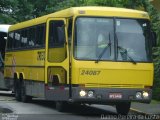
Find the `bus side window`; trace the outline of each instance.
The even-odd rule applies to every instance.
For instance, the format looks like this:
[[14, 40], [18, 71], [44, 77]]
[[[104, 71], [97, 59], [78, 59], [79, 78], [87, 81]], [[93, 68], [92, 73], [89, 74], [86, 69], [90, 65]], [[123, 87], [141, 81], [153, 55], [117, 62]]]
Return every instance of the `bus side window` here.
[[28, 43], [29, 48], [30, 47], [34, 47], [35, 45], [35, 34], [36, 32], [35, 27], [31, 27], [33, 28], [29, 28], [29, 29], [28, 32], [29, 30], [28, 36], [28, 40], [29, 38]]
[[22, 49], [23, 48], [27, 47], [27, 41], [28, 43], [27, 34], [27, 30], [25, 28], [23, 31], [22, 29], [22, 33], [21, 44]]
[[14, 32], [10, 32], [8, 35], [7, 44], [7, 50], [8, 50], [12, 49], [13, 45], [14, 36]]
[[44, 47], [45, 43], [45, 25], [44, 24], [42, 25], [38, 25], [36, 28], [36, 46], [39, 47]]
[[21, 31], [16, 31], [15, 34], [14, 39], [15, 37], [14, 41], [15, 40], [13, 44], [15, 45], [13, 45], [14, 49], [20, 48], [21, 46]]

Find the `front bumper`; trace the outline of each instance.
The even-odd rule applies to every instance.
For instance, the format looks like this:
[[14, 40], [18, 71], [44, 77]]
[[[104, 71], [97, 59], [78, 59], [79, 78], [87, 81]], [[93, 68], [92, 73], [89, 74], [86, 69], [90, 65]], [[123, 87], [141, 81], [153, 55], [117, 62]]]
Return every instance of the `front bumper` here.
[[[133, 101], [145, 103], [149, 103], [151, 102], [152, 94], [152, 90], [150, 89], [136, 89], [130, 88], [132, 89], [126, 88], [87, 88], [73, 87], [72, 90], [72, 100], [75, 102], [88, 103], [97, 104], [95, 103], [106, 104], [110, 103], [125, 102], [129, 102]], [[143, 94], [143, 92], [147, 92], [149, 94], [148, 98], [143, 98], [143, 97], [138, 99], [137, 97], [136, 99], [136, 93], [139, 92]], [[87, 94], [88, 91], [93, 91], [94, 93], [93, 97], [89, 97]], [[86, 95], [82, 97], [79, 93], [81, 90], [86, 91]]]

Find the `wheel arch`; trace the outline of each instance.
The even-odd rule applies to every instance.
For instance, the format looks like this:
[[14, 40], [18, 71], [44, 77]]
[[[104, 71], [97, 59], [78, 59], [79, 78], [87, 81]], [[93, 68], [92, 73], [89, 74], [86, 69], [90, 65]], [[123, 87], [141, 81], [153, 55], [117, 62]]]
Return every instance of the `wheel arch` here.
[[13, 78], [15, 79], [19, 79], [19, 73], [17, 72], [15, 72]]
[[19, 78], [20, 80], [24, 80], [25, 78], [25, 76], [23, 72], [19, 73]]

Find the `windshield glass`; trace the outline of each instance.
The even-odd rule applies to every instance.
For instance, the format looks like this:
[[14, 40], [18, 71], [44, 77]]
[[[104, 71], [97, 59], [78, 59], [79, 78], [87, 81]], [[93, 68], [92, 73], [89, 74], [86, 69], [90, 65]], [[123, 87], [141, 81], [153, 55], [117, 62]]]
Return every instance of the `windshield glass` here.
[[83, 60], [87, 60], [104, 61], [108, 60], [113, 61], [130, 61], [135, 62], [139, 61], [143, 62], [150, 61], [151, 59], [151, 49], [149, 46], [149, 35], [150, 37], [149, 23], [147, 20], [125, 19], [103, 18], [96, 18], [80, 17], [76, 19], [75, 27], [76, 31], [75, 30], [74, 51], [74, 57], [77, 59]]
[[149, 29], [149, 24], [148, 22], [144, 20], [126, 19], [116, 19], [116, 36], [118, 43], [118, 56], [117, 60], [122, 61], [130, 61], [130, 57], [131, 58], [135, 61], [150, 61], [151, 57], [150, 59], [151, 54], [150, 56], [149, 39], [150, 32]]
[[[103, 60], [112, 60], [114, 57], [114, 48], [113, 29], [113, 19], [105, 18], [78, 18], [76, 22], [76, 38], [74, 52], [75, 50], [74, 55], [76, 59], [80, 59], [97, 60], [101, 55], [100, 59]], [[106, 46], [107, 46], [109, 47], [105, 50]], [[109, 43], [112, 45], [108, 46], [108, 45], [110, 44]]]

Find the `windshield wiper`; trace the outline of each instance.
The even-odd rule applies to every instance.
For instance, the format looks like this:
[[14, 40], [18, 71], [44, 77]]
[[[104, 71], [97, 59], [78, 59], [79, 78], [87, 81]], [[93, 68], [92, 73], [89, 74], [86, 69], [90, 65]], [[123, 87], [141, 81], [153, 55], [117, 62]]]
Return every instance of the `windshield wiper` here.
[[98, 59], [94, 62], [97, 63], [101, 60], [101, 59], [107, 49], [107, 48], [111, 46], [111, 43], [110, 43], [106, 46], [105, 47], [98, 57]]
[[[126, 57], [130, 59], [130, 63], [131, 62], [134, 64], [136, 64], [136, 62], [133, 58], [129, 56], [127, 52], [124, 51], [128, 51], [126, 49], [122, 47], [117, 45], [117, 48], [125, 52], [122, 53], [128, 56]], [[115, 32], [115, 37], [118, 43], [118, 41], [117, 32], [116, 34]]]
[[136, 64], [136, 62], [133, 58], [129, 56], [126, 49], [120, 46], [118, 46], [118, 49], [122, 50], [124, 52], [121, 54], [125, 54], [127, 57], [128, 58], [130, 59], [130, 62], [133, 62], [131, 63]]

